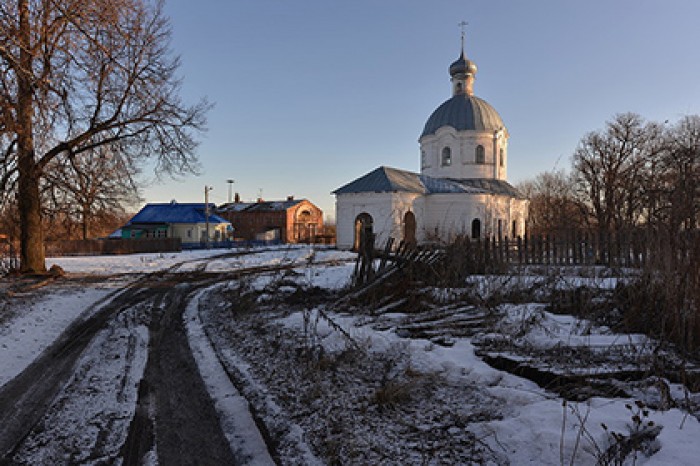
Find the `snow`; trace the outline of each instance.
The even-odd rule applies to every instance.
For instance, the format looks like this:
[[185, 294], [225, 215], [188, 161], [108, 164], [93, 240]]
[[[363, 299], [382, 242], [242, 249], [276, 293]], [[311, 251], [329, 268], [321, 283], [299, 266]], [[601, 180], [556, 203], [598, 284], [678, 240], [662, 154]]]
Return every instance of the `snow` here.
[[[371, 351], [385, 351], [399, 344], [410, 354], [414, 368], [425, 373], [438, 373], [465, 385], [477, 385], [500, 401], [500, 419], [471, 424], [471, 428], [484, 443], [511, 464], [596, 464], [596, 454], [608, 447], [611, 430], [627, 435], [632, 427], [632, 411], [626, 407], [635, 400], [594, 398], [585, 402], [564, 404], [560, 398], [527, 380], [493, 368], [476, 355], [470, 338], [458, 338], [452, 347], [438, 346], [427, 340], [401, 338], [391, 329], [377, 331], [354, 316], [333, 315], [334, 322], [358, 340], [366, 342]], [[70, 274], [110, 275], [117, 274], [142, 274], [162, 270], [225, 272], [251, 267], [281, 264], [295, 265], [295, 273], [309, 285], [329, 289], [346, 287], [353, 268], [353, 255], [346, 252], [305, 247], [281, 247], [226, 257], [214, 257], [243, 251], [216, 250], [122, 256], [49, 258], [47, 264], [57, 264]], [[88, 286], [77, 289], [48, 288], [14, 308], [14, 315], [0, 323], [0, 387], [15, 377], [58, 337], [72, 323], [94, 312], [113, 289]], [[124, 432], [136, 400], [135, 383], [143, 370], [148, 339], [146, 327], [135, 324], [134, 358], [142, 361], [127, 369], [128, 389], [119, 400], [101, 398], [100, 385], [124, 372], [118, 357], [110, 367], [96, 366], [95, 360], [105, 360], [104, 354], [117, 354], [122, 350], [119, 344], [126, 336], [113, 329], [105, 329], [91, 345], [79, 363], [80, 373], [68, 385], [67, 390], [84, 391], [91, 400], [84, 407], [64, 406], [73, 413], [73, 427], [52, 425], [52, 414], [44, 421], [46, 433], [30, 441], [29, 445], [56, 444], [70, 437], [77, 442], [94, 442], [89, 425], [97, 419], [119, 419]], [[221, 424], [233, 449], [252, 459], [249, 464], [274, 464], [247, 408], [247, 401], [230, 382], [204, 330], [197, 311], [203, 290], [189, 303], [186, 313], [188, 335], [198, 365], [221, 418]], [[570, 316], [555, 315], [545, 311], [537, 304], [507, 305], [501, 333], [508, 334], [525, 321], [539, 323], [522, 337], [534, 347], [550, 348], [560, 343], [577, 346], [605, 347], [622, 343], [642, 347], [647, 343], [642, 335], [618, 335], [603, 327], [588, 327], [587, 335], [580, 332], [581, 320]], [[663, 427], [657, 439], [660, 450], [650, 457], [636, 457], [636, 465], [696, 465], [700, 456], [700, 421], [676, 408], [665, 411], [650, 410], [646, 420]], [[317, 325], [317, 333], [328, 351], [343, 347], [343, 336], [314, 312], [310, 315], [295, 313], [279, 320], [286, 326], [300, 330], [311, 320]], [[618, 279], [606, 277], [560, 277], [558, 287], [594, 286], [603, 289], [613, 289]], [[475, 276], [472, 281], [482, 287], [485, 295], [514, 282], [486, 280]], [[533, 275], [517, 277], [517, 287], [531, 287], [547, 279]], [[238, 361], [237, 370], [255, 383], [246, 366], [235, 354], [226, 354], [226, 361]], [[263, 289], [277, 278], [268, 274], [255, 280], [255, 288]], [[320, 461], [308, 450], [307, 458], [312, 464]], [[55, 458], [39, 456], [36, 461], [51, 461]], [[301, 445], [303, 432], [295, 431]], [[400, 321], [402, 313], [389, 316]], [[93, 360], [92, 353], [102, 355]]]
[[[147, 324], [142, 320], [143, 312], [140, 305], [122, 311], [107, 327], [99, 332], [82, 354], [72, 377], [62, 389], [41, 421], [24, 441], [18, 455], [28, 464], [66, 464], [66, 459], [70, 457], [70, 463], [87, 464], [105, 464], [113, 461], [127, 437], [128, 428], [135, 411], [139, 381], [142, 377], [147, 360], [149, 336]], [[76, 450], [81, 453], [77, 456], [73, 454]], [[106, 439], [103, 432], [107, 432]]]
[[257, 250], [235, 249], [186, 250], [181, 252], [102, 256], [88, 256], [47, 258], [47, 265], [56, 264], [62, 267], [66, 272], [78, 274], [104, 275], [123, 274], [139, 274], [170, 270], [183, 272], [204, 269], [209, 272], [226, 272], [242, 268], [289, 264], [302, 264], [307, 260], [344, 261], [353, 259], [355, 255], [348, 252], [308, 246], [281, 245]]
[[88, 287], [75, 290], [58, 289], [33, 299], [26, 298], [20, 313], [7, 321], [0, 323], [0, 387], [19, 374], [71, 324], [79, 318], [87, 317], [86, 311], [92, 306], [98, 305], [113, 290], [102, 288], [92, 288]]
[[269, 453], [264, 441], [256, 426], [249, 409], [248, 403], [235, 388], [218, 360], [216, 353], [206, 335], [198, 314], [198, 308], [201, 295], [209, 291], [205, 289], [198, 292], [188, 304], [184, 316], [190, 344], [197, 364], [208, 391], [215, 403], [215, 407], [220, 416], [221, 424], [232, 451], [246, 459], [246, 464], [252, 466], [262, 466], [275, 464]]
[[107, 256], [83, 256], [69, 257], [47, 258], [47, 267], [53, 264], [60, 265], [67, 273], [102, 275], [106, 275], [130, 273], [149, 273], [167, 269], [182, 263], [201, 260], [216, 255], [222, 254], [225, 250], [207, 250], [185, 251], [173, 253], [157, 253]]

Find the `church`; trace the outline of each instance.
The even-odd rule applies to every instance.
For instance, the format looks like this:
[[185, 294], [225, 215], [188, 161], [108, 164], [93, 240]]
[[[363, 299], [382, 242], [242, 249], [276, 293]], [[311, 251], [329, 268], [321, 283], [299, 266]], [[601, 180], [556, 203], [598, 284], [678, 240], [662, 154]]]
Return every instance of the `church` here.
[[529, 202], [507, 180], [508, 148], [509, 134], [499, 114], [489, 103], [473, 94], [477, 65], [465, 56], [463, 40], [460, 57], [448, 67], [452, 85], [452, 96], [438, 107], [429, 117], [419, 138], [420, 152], [420, 173], [382, 166], [332, 192], [336, 197], [337, 247], [342, 248], [358, 248], [362, 234], [374, 233], [376, 246], [383, 245], [389, 238], [414, 244], [446, 244], [460, 236], [474, 239], [488, 237], [516, 237], [524, 234]]

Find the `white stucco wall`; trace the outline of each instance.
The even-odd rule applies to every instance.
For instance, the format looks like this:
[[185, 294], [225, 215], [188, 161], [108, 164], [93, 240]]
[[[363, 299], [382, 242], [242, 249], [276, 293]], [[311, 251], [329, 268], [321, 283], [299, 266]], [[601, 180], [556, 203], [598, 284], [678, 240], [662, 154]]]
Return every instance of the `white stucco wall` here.
[[[421, 161], [421, 172], [426, 175], [436, 177], [461, 179], [476, 178], [485, 178], [506, 180], [507, 174], [508, 150], [508, 134], [506, 129], [497, 132], [487, 131], [457, 131], [451, 127], [447, 126], [439, 129], [435, 134], [426, 136], [420, 139]], [[452, 155], [452, 163], [448, 166], [442, 165], [442, 152], [445, 147], [449, 147]], [[476, 163], [476, 149], [480, 144], [484, 149], [484, 163]], [[501, 165], [500, 158], [501, 148], [503, 152], [503, 164]]]
[[375, 246], [381, 247], [385, 244], [389, 237], [393, 237], [397, 242], [403, 239], [403, 219], [406, 212], [410, 211], [414, 213], [417, 223], [416, 229], [418, 242], [422, 240], [418, 233], [423, 229], [422, 223], [425, 217], [423, 210], [423, 203], [419, 201], [423, 196], [413, 193], [352, 193], [336, 195], [336, 243], [338, 248], [349, 249], [353, 247], [355, 236], [355, 220], [361, 213], [368, 213], [373, 218], [373, 231], [376, 236]]
[[[169, 228], [168, 235], [170, 237], [181, 238], [183, 243], [191, 243], [203, 241], [206, 230], [206, 223], [194, 223], [186, 224], [182, 223], [180, 224], [171, 224]], [[218, 224], [214, 223], [210, 223], [209, 228], [209, 232], [210, 240], [221, 240], [226, 239], [228, 223], [222, 223]], [[217, 230], [219, 233], [218, 238], [216, 234]]]
[[416, 238], [419, 244], [430, 243], [448, 243], [459, 235], [471, 237], [473, 219], [480, 219], [482, 237], [498, 235], [498, 225], [500, 219], [502, 236], [512, 237], [513, 221], [516, 221], [516, 235], [523, 235], [527, 209], [527, 201], [498, 195], [476, 194], [432, 194], [427, 196], [411, 193], [359, 193], [337, 195], [336, 201], [337, 237], [337, 247], [349, 250], [354, 245], [355, 220], [359, 214], [366, 213], [372, 217], [377, 247], [382, 247], [390, 236], [398, 242], [404, 238], [403, 223], [406, 212], [412, 211], [416, 219]]

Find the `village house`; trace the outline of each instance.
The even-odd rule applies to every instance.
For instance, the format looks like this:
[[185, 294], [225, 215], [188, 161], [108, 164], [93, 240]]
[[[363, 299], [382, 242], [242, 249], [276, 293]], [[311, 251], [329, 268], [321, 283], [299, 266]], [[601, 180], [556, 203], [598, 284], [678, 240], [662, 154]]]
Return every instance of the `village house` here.
[[154, 203], [145, 205], [141, 210], [122, 227], [119, 237], [124, 238], [180, 238], [184, 248], [200, 247], [207, 243], [207, 222], [209, 227], [209, 242], [214, 243], [229, 240], [234, 236], [231, 223], [214, 213], [215, 205], [210, 203], [208, 215], [205, 203], [179, 203], [173, 201], [169, 203]]
[[249, 241], [272, 241], [284, 243], [303, 243], [316, 242], [317, 236], [322, 233], [323, 225], [323, 211], [306, 199], [295, 200], [291, 195], [284, 201], [266, 201], [259, 199], [255, 202], [241, 202], [240, 197], [237, 193], [233, 202], [221, 205], [217, 210], [217, 214], [229, 221], [235, 227], [235, 239]]
[[335, 190], [336, 200], [337, 244], [338, 248], [358, 248], [362, 237], [376, 237], [376, 244], [384, 244], [390, 237], [410, 243], [448, 243], [458, 236], [475, 238], [487, 237], [514, 237], [524, 234], [529, 202], [506, 179], [508, 159], [508, 132], [500, 116], [490, 104], [473, 94], [473, 87], [477, 68], [475, 63], [467, 58], [463, 47], [459, 57], [449, 68], [452, 86], [452, 96], [438, 107], [429, 117], [419, 138], [420, 150], [420, 173], [382, 166]]

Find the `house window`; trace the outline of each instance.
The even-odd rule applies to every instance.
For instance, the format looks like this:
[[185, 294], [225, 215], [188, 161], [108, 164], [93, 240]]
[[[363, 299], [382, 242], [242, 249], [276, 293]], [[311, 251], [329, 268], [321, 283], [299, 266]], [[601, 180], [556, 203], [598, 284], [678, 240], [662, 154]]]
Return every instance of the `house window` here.
[[445, 147], [442, 151], [442, 166], [450, 166], [452, 162], [451, 150], [449, 147]]
[[478, 164], [484, 164], [485, 162], [485, 150], [483, 146], [479, 144], [476, 148], [475, 155], [475, 162]]

